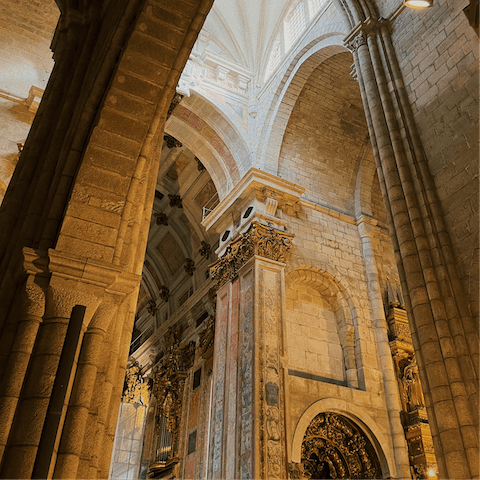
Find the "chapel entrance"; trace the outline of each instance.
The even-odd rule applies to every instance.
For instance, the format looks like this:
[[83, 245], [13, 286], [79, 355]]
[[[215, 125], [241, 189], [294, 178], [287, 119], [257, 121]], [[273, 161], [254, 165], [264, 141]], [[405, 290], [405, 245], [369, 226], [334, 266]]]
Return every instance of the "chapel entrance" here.
[[344, 416], [332, 413], [320, 413], [312, 421], [306, 431], [302, 445], [301, 461], [303, 465], [306, 476], [312, 479], [375, 479], [382, 478], [380, 463], [372, 443], [358, 426]]

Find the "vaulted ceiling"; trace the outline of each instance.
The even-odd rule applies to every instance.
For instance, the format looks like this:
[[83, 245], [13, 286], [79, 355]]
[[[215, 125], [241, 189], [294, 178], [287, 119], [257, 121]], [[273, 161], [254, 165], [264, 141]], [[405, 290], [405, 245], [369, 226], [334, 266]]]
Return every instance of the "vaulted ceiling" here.
[[252, 70], [257, 71], [276, 32], [276, 27], [282, 20], [289, 7], [295, 0], [216, 0], [205, 22], [204, 30], [214, 35], [228, 51], [232, 58], [238, 63]]

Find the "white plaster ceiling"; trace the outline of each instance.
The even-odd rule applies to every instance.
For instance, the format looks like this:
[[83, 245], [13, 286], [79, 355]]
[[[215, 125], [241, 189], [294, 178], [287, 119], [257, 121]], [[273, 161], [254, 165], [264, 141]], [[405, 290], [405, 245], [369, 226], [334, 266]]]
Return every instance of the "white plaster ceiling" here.
[[211, 33], [228, 52], [237, 63], [257, 72], [265, 56], [265, 52], [269, 46], [272, 39], [277, 30], [277, 26], [282, 20], [288, 8], [295, 0], [216, 0], [205, 22], [204, 31]]

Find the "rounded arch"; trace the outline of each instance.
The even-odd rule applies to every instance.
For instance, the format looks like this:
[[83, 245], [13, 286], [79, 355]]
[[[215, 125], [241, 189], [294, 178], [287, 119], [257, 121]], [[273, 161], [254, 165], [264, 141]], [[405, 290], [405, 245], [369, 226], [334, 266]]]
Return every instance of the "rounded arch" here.
[[362, 148], [362, 156], [356, 178], [354, 196], [354, 209], [355, 217], [358, 218], [363, 214], [372, 217], [373, 213], [371, 201], [372, 197], [372, 188], [374, 181], [376, 172], [376, 168], [372, 149], [370, 145], [370, 138], [367, 137]]
[[323, 35], [302, 49], [289, 66], [276, 94], [266, 120], [263, 135], [263, 141], [260, 147], [260, 161], [264, 169], [274, 174], [278, 174], [278, 162], [285, 130], [297, 100], [312, 72], [323, 62], [337, 53], [348, 52], [343, 43], [345, 33], [333, 32]]
[[197, 156], [205, 167], [211, 177], [220, 198], [224, 198], [233, 187], [234, 183], [231, 173], [226, 164], [221, 154], [197, 129], [172, 115], [164, 131], [177, 139]]
[[356, 310], [352, 300], [345, 287], [331, 274], [323, 270], [306, 266], [301, 266], [287, 273], [285, 280], [285, 285], [287, 289], [297, 285], [303, 285], [317, 291], [330, 305], [335, 316], [340, 343], [343, 351], [343, 356], [345, 364], [347, 384], [351, 387], [359, 388], [358, 364], [361, 362], [360, 350], [357, 346], [357, 325]]
[[337, 398], [328, 397], [319, 400], [310, 405], [301, 416], [298, 421], [294, 431], [291, 447], [291, 462], [296, 463], [301, 463], [301, 452], [303, 440], [308, 427], [317, 415], [321, 413], [328, 412], [336, 413], [344, 416], [354, 422], [365, 434], [372, 444], [379, 460], [383, 478], [391, 478], [395, 476], [395, 467], [393, 451], [391, 443], [378, 422], [371, 417], [369, 411], [365, 408]]
[[188, 102], [183, 101], [175, 108], [165, 126], [165, 131], [176, 138], [184, 144], [196, 155], [200, 158], [214, 182], [220, 197], [223, 198], [240, 179], [243, 168], [250, 158], [250, 151], [238, 129], [217, 106], [196, 92], [193, 105]]
[[253, 165], [247, 164], [244, 167], [245, 160], [251, 158], [251, 150], [248, 137], [247, 126], [240, 121], [240, 116], [236, 113], [231, 115], [226, 109], [227, 105], [219, 101], [213, 96], [204, 91], [191, 90], [191, 95], [182, 101], [182, 105], [186, 107], [207, 122], [214, 129], [225, 142], [234, 156], [241, 175]]
[[305, 276], [305, 278], [314, 278], [318, 275], [324, 277], [335, 286], [338, 290], [345, 298], [352, 313], [352, 320], [357, 321], [357, 309], [358, 307], [354, 298], [349, 292], [351, 288], [350, 282], [339, 272], [334, 267], [327, 263], [314, 260], [308, 260], [302, 257], [298, 257], [293, 259], [287, 264], [286, 271], [286, 285], [288, 280], [288, 278], [295, 279], [296, 277]]

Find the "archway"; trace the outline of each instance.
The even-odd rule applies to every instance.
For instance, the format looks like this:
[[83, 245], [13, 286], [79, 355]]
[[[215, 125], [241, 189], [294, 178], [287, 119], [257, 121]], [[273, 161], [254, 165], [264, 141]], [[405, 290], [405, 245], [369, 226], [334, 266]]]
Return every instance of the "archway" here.
[[306, 474], [311, 478], [319, 479], [338, 478], [348, 478], [352, 479], [363, 478], [373, 479], [382, 477], [379, 459], [370, 440], [358, 425], [343, 415], [331, 412], [325, 412], [317, 415], [311, 422], [306, 431], [302, 444], [301, 460]]

